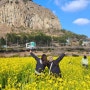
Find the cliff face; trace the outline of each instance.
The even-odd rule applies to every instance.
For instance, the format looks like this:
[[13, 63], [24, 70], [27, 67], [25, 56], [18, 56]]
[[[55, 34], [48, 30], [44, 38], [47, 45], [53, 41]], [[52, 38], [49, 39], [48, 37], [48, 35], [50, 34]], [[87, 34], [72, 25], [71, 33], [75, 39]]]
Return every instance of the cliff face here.
[[31, 1], [33, 0], [27, 0], [29, 1], [25, 2], [22, 0], [0, 0], [0, 25], [4, 24], [10, 27], [15, 26], [13, 27], [18, 27], [22, 26], [25, 27], [29, 27], [29, 28], [34, 30], [35, 29], [41, 30], [44, 29], [42, 30], [51, 29], [60, 30], [61, 28], [61, 26], [59, 21], [57, 17], [49, 10], [39, 5], [38, 5], [33, 2]]

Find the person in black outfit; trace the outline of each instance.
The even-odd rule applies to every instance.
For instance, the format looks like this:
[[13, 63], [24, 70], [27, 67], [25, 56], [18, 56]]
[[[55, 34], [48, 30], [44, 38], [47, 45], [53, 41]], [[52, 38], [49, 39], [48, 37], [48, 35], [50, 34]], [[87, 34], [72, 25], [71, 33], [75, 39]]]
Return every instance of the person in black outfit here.
[[41, 71], [42, 73], [47, 65], [47, 61], [48, 63], [47, 59], [47, 55], [45, 54], [42, 55], [41, 58], [38, 58], [30, 49], [30, 54], [34, 59], [35, 57], [35, 59], [37, 62], [36, 67], [35, 74], [40, 75], [41, 73]]
[[65, 55], [63, 52], [56, 60], [52, 60], [54, 59], [51, 57], [49, 58], [49, 62], [48, 66], [49, 70], [49, 74], [54, 75], [57, 77], [58, 76], [62, 77], [61, 72], [59, 65], [59, 63], [63, 58]]

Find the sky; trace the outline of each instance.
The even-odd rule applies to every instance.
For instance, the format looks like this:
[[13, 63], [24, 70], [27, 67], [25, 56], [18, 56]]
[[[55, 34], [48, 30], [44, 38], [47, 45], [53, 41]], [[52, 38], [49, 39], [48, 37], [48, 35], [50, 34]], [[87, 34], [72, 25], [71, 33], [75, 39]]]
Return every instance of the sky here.
[[44, 7], [49, 9], [50, 10], [57, 16], [59, 20], [61, 25], [62, 25], [62, 29], [65, 29], [69, 31], [73, 32], [77, 34], [86, 35], [89, 39], [90, 37], [90, 0], [33, 0], [34, 3], [35, 1], [35, 3], [40, 5]]

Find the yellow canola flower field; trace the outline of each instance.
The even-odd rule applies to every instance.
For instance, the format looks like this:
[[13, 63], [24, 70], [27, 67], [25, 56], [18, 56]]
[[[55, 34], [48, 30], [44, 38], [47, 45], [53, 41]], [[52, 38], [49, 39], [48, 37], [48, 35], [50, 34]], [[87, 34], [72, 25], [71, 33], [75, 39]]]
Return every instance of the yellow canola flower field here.
[[[81, 60], [83, 56], [76, 57], [68, 56], [66, 57], [64, 57], [62, 61], [60, 63], [60, 65], [59, 63], [62, 73], [62, 78], [56, 78], [52, 76], [51, 76], [47, 73], [49, 72], [47, 66], [46, 68], [44, 72], [46, 72], [40, 76], [37, 76], [34, 74], [36, 62], [32, 57], [18, 57], [4, 58], [0, 58], [0, 90], [90, 90], [90, 67], [89, 65], [88, 69], [84, 68], [81, 64]], [[89, 64], [90, 62], [90, 57], [88, 56]], [[56, 58], [55, 56], [54, 58]]]

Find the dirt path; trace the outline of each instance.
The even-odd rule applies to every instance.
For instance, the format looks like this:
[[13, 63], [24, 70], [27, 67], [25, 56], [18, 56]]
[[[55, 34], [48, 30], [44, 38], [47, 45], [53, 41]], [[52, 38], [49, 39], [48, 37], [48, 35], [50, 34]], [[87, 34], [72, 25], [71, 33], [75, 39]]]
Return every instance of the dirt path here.
[[[18, 56], [23, 57], [31, 55], [29, 53], [29, 51], [24, 51], [26, 52], [11, 52], [7, 53], [9, 52], [1, 53], [0, 52], [0, 57], [13, 57]], [[41, 55], [45, 52], [39, 51], [33, 53], [35, 53], [35, 54], [40, 56]], [[48, 55], [51, 53], [47, 52], [48, 53], [44, 53]]]
[[[5, 53], [7, 52], [4, 53], [0, 53], [0, 57], [17, 57], [18, 56], [23, 57], [30, 56], [29, 51], [24, 51], [26, 52], [15, 52]], [[90, 53], [84, 53], [86, 52], [81, 53], [75, 52], [67, 52], [67, 55], [72, 56], [81, 56], [87, 54], [85, 55], [90, 56]], [[40, 56], [45, 53], [46, 55], [50, 55], [55, 56], [56, 55], [60, 55], [60, 53], [57, 54], [57, 53], [46, 52], [38, 51], [33, 53], [37, 54], [36, 55]]]

